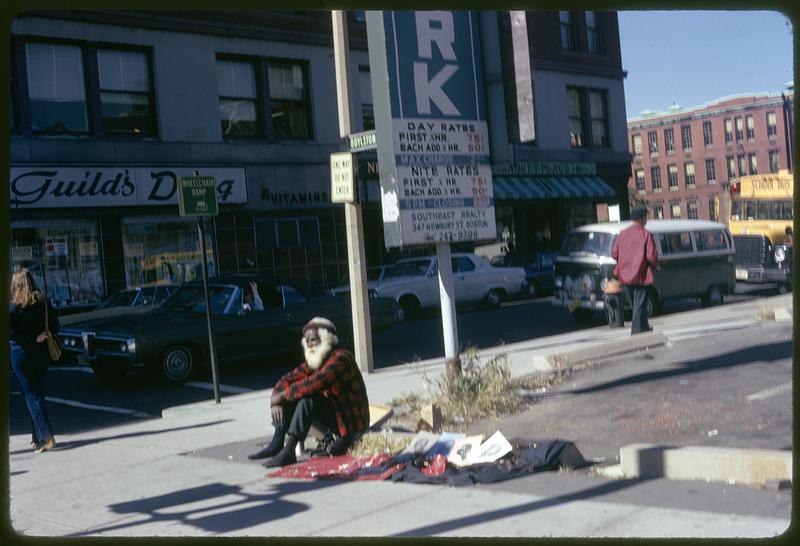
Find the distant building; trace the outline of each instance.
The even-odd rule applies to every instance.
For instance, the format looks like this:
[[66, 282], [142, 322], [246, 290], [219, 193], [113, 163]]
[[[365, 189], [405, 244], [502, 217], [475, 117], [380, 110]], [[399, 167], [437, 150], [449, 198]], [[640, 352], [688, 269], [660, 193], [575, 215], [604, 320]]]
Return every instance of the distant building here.
[[741, 176], [793, 168], [792, 144], [793, 140], [793, 91], [783, 93], [737, 95], [718, 99], [699, 107], [681, 108], [675, 104], [668, 112], [646, 113], [639, 117], [628, 120], [629, 145], [632, 156], [632, 174], [629, 185], [632, 198], [646, 202], [651, 218], [688, 218], [716, 220], [715, 196], [728, 190], [730, 180]]

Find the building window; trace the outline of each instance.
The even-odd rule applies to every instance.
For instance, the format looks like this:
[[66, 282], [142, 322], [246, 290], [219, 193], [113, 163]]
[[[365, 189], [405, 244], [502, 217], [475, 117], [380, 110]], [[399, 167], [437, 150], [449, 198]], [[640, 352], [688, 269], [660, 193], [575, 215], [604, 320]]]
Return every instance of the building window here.
[[698, 219], [698, 207], [696, 201], [687, 201], [687, 218], [692, 219]]
[[685, 183], [687, 188], [691, 188], [695, 187], [695, 170], [693, 162], [684, 163], [684, 169]]
[[724, 126], [725, 140], [726, 144], [733, 143], [733, 124], [731, 119], [724, 119]]
[[223, 59], [217, 59], [217, 81], [219, 97], [219, 110], [223, 138], [252, 137], [258, 137], [261, 133], [258, 114], [259, 108], [255, 66], [252, 62]]
[[643, 193], [646, 191], [645, 180], [644, 169], [637, 169], [635, 172], [635, 180], [636, 190], [641, 193]]
[[642, 140], [640, 134], [632, 135], [632, 147], [634, 156], [638, 158], [642, 157]]
[[571, 11], [559, 11], [560, 26], [561, 34], [561, 44], [563, 49], [577, 51], [576, 30], [575, 19]]
[[678, 191], [678, 175], [677, 166], [674, 164], [670, 164], [668, 167], [668, 185], [670, 191]]
[[773, 173], [777, 173], [779, 170], [779, 152], [774, 150], [769, 152], [770, 172]]
[[681, 217], [681, 209], [680, 202], [672, 202], [670, 205], [670, 210], [671, 218], [674, 219], [680, 219]]
[[652, 206], [653, 216], [654, 219], [663, 219], [664, 217], [663, 205], [659, 204], [657, 204]]
[[704, 146], [708, 148], [713, 145], [713, 138], [712, 123], [709, 121], [704, 121], [703, 124]]
[[146, 52], [137, 51], [98, 49], [97, 56], [99, 77], [100, 107], [103, 130], [108, 133], [143, 135], [153, 135], [155, 131], [155, 118], [152, 105], [149, 61]]
[[668, 155], [674, 153], [674, 131], [672, 128], [664, 129], [665, 150]]
[[31, 130], [35, 132], [64, 133], [87, 133], [89, 130], [82, 49], [74, 45], [27, 43], [25, 48], [26, 52], [27, 82]]
[[19, 221], [11, 223], [10, 254], [12, 269], [24, 267], [30, 270], [38, 286], [44, 289], [53, 306], [58, 308], [79, 307], [98, 304], [105, 295], [105, 289], [100, 248], [101, 242], [97, 221], [62, 219]]
[[649, 131], [648, 134], [648, 138], [649, 152], [651, 156], [658, 155], [657, 131]]
[[746, 158], [744, 154], [737, 155], [738, 171], [739, 176], [745, 176], [747, 173], [746, 162]]
[[567, 88], [569, 112], [570, 147], [590, 147], [595, 148], [608, 147], [608, 117], [606, 101], [606, 92], [582, 88]]
[[715, 184], [716, 182], [715, 165], [715, 161], [712, 157], [712, 159], [706, 159], [705, 163], [706, 167], [707, 182], [710, 184]]
[[736, 142], [740, 141], [744, 139], [744, 123], [742, 117], [736, 117], [735, 120], [735, 128]]
[[736, 165], [735, 160], [733, 156], [727, 156], [727, 174], [729, 179], [735, 178], [736, 174]]
[[372, 95], [370, 74], [369, 67], [365, 66], [359, 66], [359, 84], [361, 103], [362, 126], [364, 131], [375, 129], [373, 101]]
[[682, 149], [685, 151], [690, 151], [692, 148], [691, 125], [681, 125], [681, 131]]
[[754, 153], [750, 153], [748, 156], [749, 175], [754, 175], [758, 173], [757, 160], [757, 155]]
[[586, 11], [586, 21], [588, 40], [588, 48], [590, 53], [597, 54], [605, 54], [605, 49], [602, 14], [596, 11]]
[[270, 61], [268, 65], [268, 73], [270, 106], [274, 135], [277, 140], [302, 140], [311, 138], [310, 111], [307, 80], [305, 66], [299, 63], [294, 63], [286, 61]]
[[769, 139], [775, 139], [777, 135], [777, 120], [775, 112], [768, 112], [766, 115], [768, 135]]
[[717, 214], [716, 203], [714, 199], [709, 199], [708, 202], [708, 211], [709, 219], [713, 221], [717, 221]]
[[661, 185], [660, 166], [651, 166], [651, 178], [652, 188], [654, 192], [661, 192]]
[[746, 117], [746, 135], [748, 140], [751, 141], [755, 140], [755, 135], [754, 118], [751, 114]]

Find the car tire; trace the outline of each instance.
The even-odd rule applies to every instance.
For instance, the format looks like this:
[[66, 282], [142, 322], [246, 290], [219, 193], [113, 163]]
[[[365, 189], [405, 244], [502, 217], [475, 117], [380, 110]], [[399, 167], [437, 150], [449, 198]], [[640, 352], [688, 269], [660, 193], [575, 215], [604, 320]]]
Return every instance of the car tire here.
[[648, 294], [645, 300], [645, 309], [647, 318], [649, 319], [656, 315], [659, 308], [659, 303], [656, 297], [651, 290]]
[[123, 370], [105, 367], [95, 364], [89, 364], [96, 378], [102, 382], [114, 383], [121, 380], [125, 373]]
[[791, 293], [792, 291], [792, 284], [790, 280], [789, 282], [781, 283], [778, 284], [778, 288], [777, 290], [778, 294], [784, 294]]
[[708, 289], [706, 294], [701, 298], [701, 304], [705, 307], [711, 307], [721, 305], [724, 303], [724, 296], [722, 291], [719, 286], [713, 286]]
[[538, 285], [535, 281], [530, 281], [527, 297], [531, 299], [541, 296], [541, 291]]
[[419, 300], [414, 295], [406, 295], [401, 297], [398, 303], [401, 307], [403, 319], [407, 321], [414, 319], [419, 315], [421, 308]]
[[176, 345], [168, 348], [162, 353], [160, 364], [160, 370], [162, 377], [171, 383], [182, 383], [191, 375], [194, 370], [197, 359], [195, 353], [188, 347], [184, 345]]
[[485, 297], [486, 305], [491, 308], [495, 308], [499, 307], [502, 301], [504, 294], [502, 290], [498, 289], [492, 289], [488, 291]]

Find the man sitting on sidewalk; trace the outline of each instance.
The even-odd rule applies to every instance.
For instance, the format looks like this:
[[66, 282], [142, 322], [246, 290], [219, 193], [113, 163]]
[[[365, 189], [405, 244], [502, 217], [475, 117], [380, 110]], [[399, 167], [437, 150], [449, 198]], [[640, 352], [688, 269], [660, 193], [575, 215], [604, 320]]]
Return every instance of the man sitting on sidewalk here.
[[333, 455], [343, 454], [357, 436], [369, 427], [369, 405], [366, 387], [354, 357], [348, 350], [339, 347], [334, 324], [326, 318], [314, 317], [304, 327], [301, 342], [305, 356], [305, 361], [277, 381], [271, 396], [271, 417], [275, 431], [271, 443], [261, 451], [248, 456], [250, 460], [271, 457], [262, 465], [266, 467], [281, 467], [296, 462], [296, 446], [304, 441], [313, 423], [332, 433], [332, 444], [327, 446], [326, 452]]

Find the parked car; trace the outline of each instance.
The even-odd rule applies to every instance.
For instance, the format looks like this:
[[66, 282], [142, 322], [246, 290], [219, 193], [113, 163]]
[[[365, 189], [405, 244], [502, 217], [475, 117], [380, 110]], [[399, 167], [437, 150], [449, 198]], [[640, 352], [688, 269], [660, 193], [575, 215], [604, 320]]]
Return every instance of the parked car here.
[[[367, 267], [366, 274], [368, 284], [382, 281], [388, 268], [392, 266], [389, 265], [382, 265], [378, 266]], [[350, 289], [349, 275], [345, 275], [339, 282], [338, 285], [330, 290], [331, 293], [336, 295], [344, 293], [349, 293]]]
[[558, 251], [541, 251], [518, 254], [518, 253], [498, 256], [491, 260], [492, 265], [499, 266], [516, 266], [523, 267], [526, 273], [526, 277], [529, 287], [529, 297], [537, 297], [546, 294], [552, 294], [554, 289], [554, 277], [556, 256], [558, 255]]
[[120, 315], [143, 313], [162, 303], [178, 288], [178, 284], [160, 284], [121, 290], [112, 294], [91, 311], [63, 316], [59, 318], [61, 325], [65, 326], [89, 320]]
[[[735, 285], [734, 241], [727, 227], [722, 223], [700, 220], [649, 220], [646, 227], [654, 235], [658, 253], [658, 264], [654, 273], [654, 283], [646, 304], [648, 316], [652, 316], [663, 301], [672, 298], [698, 297], [705, 307], [723, 304], [725, 294], [731, 294]], [[572, 230], [564, 239], [556, 264], [554, 305], [567, 308], [577, 319], [585, 319], [605, 308], [603, 292], [617, 262], [610, 256], [613, 243], [621, 231], [632, 225], [631, 221], [585, 225]]]
[[[498, 306], [504, 298], [524, 296], [528, 290], [525, 271], [520, 267], [494, 267], [484, 258], [472, 253], [453, 253], [451, 259], [456, 303], [460, 304], [484, 301], [489, 306]], [[436, 256], [400, 259], [386, 271], [382, 281], [370, 283], [370, 288], [375, 290], [379, 296], [394, 298], [402, 309], [405, 318], [414, 318], [421, 309], [440, 306], [440, 297], [438, 279], [438, 261]]]
[[[203, 281], [192, 281], [183, 284], [160, 306], [140, 314], [101, 318], [80, 322], [63, 327], [59, 335], [65, 350], [76, 355], [80, 361], [89, 364], [98, 377], [117, 378], [132, 370], [143, 369], [160, 375], [172, 382], [183, 382], [197, 369], [210, 364]], [[267, 365], [274, 355], [294, 353], [299, 359], [303, 325], [314, 316], [325, 316], [336, 324], [340, 339], [347, 345], [353, 339], [349, 300], [329, 295], [298, 282], [242, 276], [211, 278], [209, 286], [217, 358], [221, 365], [235, 361], [259, 358]], [[374, 326], [379, 327], [394, 324], [399, 318], [399, 308], [393, 300], [382, 298], [370, 303]], [[244, 297], [251, 281], [256, 281], [265, 307], [264, 311], [249, 311], [244, 305]]]

